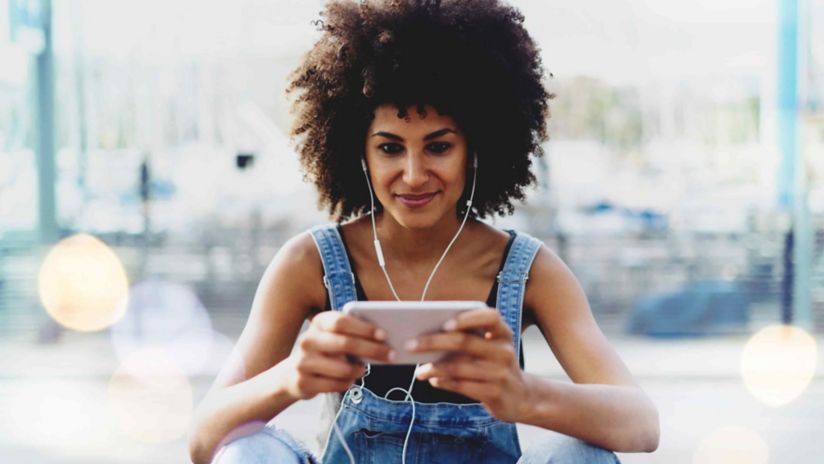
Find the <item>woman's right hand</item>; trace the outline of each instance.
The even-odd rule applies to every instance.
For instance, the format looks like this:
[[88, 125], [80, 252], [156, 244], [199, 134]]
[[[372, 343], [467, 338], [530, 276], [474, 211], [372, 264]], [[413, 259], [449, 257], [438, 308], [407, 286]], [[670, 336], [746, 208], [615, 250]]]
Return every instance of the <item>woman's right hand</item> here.
[[366, 366], [357, 362], [349, 361], [350, 357], [387, 361], [391, 361], [394, 357], [389, 346], [384, 342], [386, 334], [371, 323], [337, 311], [324, 311], [312, 318], [309, 328], [299, 336], [296, 342], [298, 348], [285, 360], [289, 365], [287, 369], [286, 389], [290, 395], [296, 399], [310, 399], [320, 393], [346, 391], [354, 381], [365, 374]]

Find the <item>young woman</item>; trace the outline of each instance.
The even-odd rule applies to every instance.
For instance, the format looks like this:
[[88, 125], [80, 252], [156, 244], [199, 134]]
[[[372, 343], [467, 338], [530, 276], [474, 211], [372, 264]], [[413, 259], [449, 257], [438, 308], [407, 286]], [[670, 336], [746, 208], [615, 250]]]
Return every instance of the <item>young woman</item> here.
[[[294, 237], [278, 252], [262, 278], [249, 318], [237, 345], [238, 359], [226, 366], [199, 407], [189, 444], [194, 463], [389, 462], [618, 462], [613, 451], [648, 452], [656, 449], [659, 437], [658, 413], [598, 328], [579, 284], [564, 263], [547, 247], [524, 233], [498, 230], [480, 219], [496, 214], [508, 214], [533, 180], [530, 157], [541, 155], [540, 143], [545, 141], [549, 99], [538, 49], [524, 28], [522, 14], [497, 0], [457, 0], [447, 1], [330, 1], [318, 23], [324, 34], [293, 75], [289, 89], [296, 96], [294, 129], [302, 164], [336, 223]], [[382, 329], [339, 311], [344, 303], [353, 300], [480, 300], [490, 308], [462, 313], [440, 333], [419, 338], [410, 345], [414, 351], [451, 351], [448, 361], [417, 365], [363, 365], [351, 359], [393, 360]], [[336, 411], [319, 459], [285, 431], [270, 424], [256, 429], [296, 402], [322, 393], [333, 393]], [[536, 324], [573, 384], [524, 373], [521, 333]], [[514, 424], [519, 422], [546, 428], [549, 439], [521, 452]], [[309, 329], [299, 334], [304, 320], [310, 320]]]

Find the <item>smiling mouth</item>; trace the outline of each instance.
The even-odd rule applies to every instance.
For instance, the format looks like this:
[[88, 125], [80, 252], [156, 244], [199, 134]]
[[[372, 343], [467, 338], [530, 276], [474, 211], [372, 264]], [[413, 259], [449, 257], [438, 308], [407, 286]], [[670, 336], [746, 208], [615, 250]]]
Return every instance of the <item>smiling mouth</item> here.
[[419, 207], [423, 206], [428, 203], [436, 196], [438, 192], [429, 192], [431, 193], [419, 194], [400, 194], [396, 195], [400, 202], [409, 207]]

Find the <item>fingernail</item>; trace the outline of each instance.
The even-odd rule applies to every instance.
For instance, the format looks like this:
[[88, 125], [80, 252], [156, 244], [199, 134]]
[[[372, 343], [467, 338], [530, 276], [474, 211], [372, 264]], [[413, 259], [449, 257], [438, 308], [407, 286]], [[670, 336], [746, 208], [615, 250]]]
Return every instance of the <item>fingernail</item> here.
[[445, 323], [443, 325], [443, 330], [450, 331], [456, 328], [457, 324], [457, 323], [454, 319], [450, 319]]
[[412, 351], [416, 349], [418, 345], [418, 343], [416, 340], [412, 339], [407, 341], [404, 346], [408, 351]]
[[386, 339], [386, 332], [382, 329], [377, 329], [374, 334], [375, 339], [382, 341]]
[[387, 357], [389, 361], [394, 361], [396, 357], [396, 353], [394, 350], [390, 350]]

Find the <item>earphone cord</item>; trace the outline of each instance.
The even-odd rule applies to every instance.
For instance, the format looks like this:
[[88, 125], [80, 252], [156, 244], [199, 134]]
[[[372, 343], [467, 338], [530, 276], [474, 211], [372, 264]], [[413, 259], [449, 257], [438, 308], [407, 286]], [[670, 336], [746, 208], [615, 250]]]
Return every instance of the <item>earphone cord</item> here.
[[[477, 178], [477, 169], [478, 165], [477, 154], [475, 154], [473, 160], [473, 180], [469, 198], [466, 203], [466, 211], [460, 226], [435, 265], [428, 278], [423, 289], [420, 301], [425, 301], [425, 297], [432, 279], [451, 248], [461, 233], [468, 219], [474, 197]], [[376, 228], [374, 196], [365, 161], [361, 158], [362, 169], [366, 179], [370, 195], [371, 209], [370, 213], [373, 232], [373, 242], [379, 265], [394, 296], [397, 301], [401, 300], [394, 287], [386, 268], [385, 261]], [[395, 387], [391, 389], [384, 395], [385, 400], [395, 389], [406, 393], [404, 401], [411, 401], [412, 409], [412, 415], [405, 439], [402, 454], [402, 464], [405, 464], [406, 449], [416, 415], [415, 403], [412, 395], [415, 379], [415, 373], [421, 364], [417, 364], [408, 388]], [[334, 429], [348, 456], [351, 464], [355, 464], [354, 457], [337, 425], [337, 419], [343, 408], [341, 406], [333, 423]], [[367, 370], [365, 374], [360, 380], [361, 384], [356, 387], [362, 391], [364, 380], [371, 372], [371, 365], [367, 363]]]

